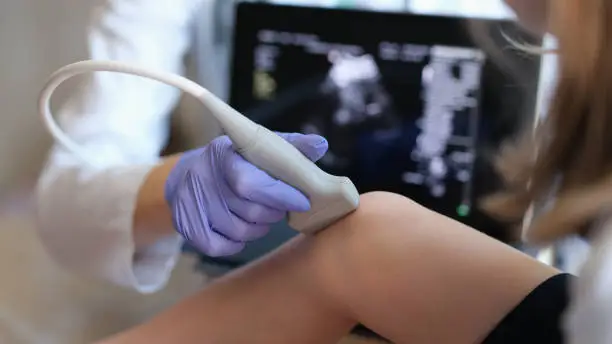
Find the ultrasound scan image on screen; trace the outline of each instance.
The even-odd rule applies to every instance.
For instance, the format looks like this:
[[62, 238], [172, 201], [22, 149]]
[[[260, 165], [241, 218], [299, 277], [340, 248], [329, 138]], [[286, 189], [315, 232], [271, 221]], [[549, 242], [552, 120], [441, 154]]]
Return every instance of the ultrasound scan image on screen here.
[[[462, 39], [436, 39], [424, 33], [419, 40], [413, 32], [403, 35], [387, 33], [392, 27], [384, 30], [384, 23], [366, 23], [367, 14], [362, 14], [364, 29], [355, 31], [338, 28], [349, 11], [337, 11], [336, 30], [330, 27], [303, 29], [298, 25], [259, 25], [250, 29], [251, 37], [237, 35], [237, 39], [244, 39], [244, 51], [236, 44], [241, 53], [252, 57], [235, 62], [232, 104], [257, 122], [278, 131], [320, 134], [328, 139], [330, 148], [318, 165], [330, 173], [349, 176], [361, 192], [384, 190], [402, 194], [438, 212], [456, 218], [469, 225], [495, 232], [499, 226], [477, 210], [477, 200], [497, 185], [488, 153], [516, 132], [518, 119], [496, 110], [511, 103], [520, 111], [515, 98], [506, 90], [505, 100], [495, 94], [512, 87], [504, 82], [484, 51]], [[443, 24], [448, 18], [437, 18]]]

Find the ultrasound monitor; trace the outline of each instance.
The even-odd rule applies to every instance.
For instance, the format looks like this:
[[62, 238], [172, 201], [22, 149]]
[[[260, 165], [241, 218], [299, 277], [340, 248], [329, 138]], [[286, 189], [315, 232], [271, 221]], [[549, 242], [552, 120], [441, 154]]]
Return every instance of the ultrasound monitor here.
[[[505, 227], [479, 211], [477, 204], [479, 198], [495, 190], [500, 185], [490, 159], [500, 144], [518, 132], [526, 111], [533, 111], [540, 60], [509, 48], [504, 34], [518, 40], [529, 39], [510, 22], [408, 14], [253, 3], [242, 3], [237, 8], [230, 96], [231, 105], [255, 121], [274, 131], [316, 133], [328, 138], [330, 150], [318, 165], [332, 174], [349, 176], [360, 191], [386, 190], [404, 195], [435, 211], [460, 221], [500, 240], [507, 241]], [[470, 25], [492, 33], [494, 40], [502, 43], [504, 60], [492, 59], [489, 52], [478, 45], [468, 31]], [[295, 233], [285, 228], [259, 243], [236, 259], [248, 260], [273, 247]]]

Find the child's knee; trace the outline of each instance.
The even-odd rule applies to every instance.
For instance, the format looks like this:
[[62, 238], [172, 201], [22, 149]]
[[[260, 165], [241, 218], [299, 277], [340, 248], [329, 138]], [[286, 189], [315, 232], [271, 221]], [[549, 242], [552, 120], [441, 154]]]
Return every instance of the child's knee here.
[[423, 222], [432, 216], [438, 216], [427, 209], [406, 197], [400, 195], [387, 192], [370, 192], [362, 195], [359, 209], [332, 227], [339, 228], [337, 235], [346, 237], [342, 240], [353, 240], [357, 242], [361, 241], [365, 244], [372, 242], [391, 240], [397, 239], [398, 236], [405, 237], [415, 235], [419, 235]]
[[343, 284], [350, 280], [349, 276], [367, 274], [373, 270], [388, 268], [387, 264], [393, 264], [400, 256], [411, 255], [412, 246], [416, 244], [423, 246], [430, 240], [425, 237], [432, 235], [425, 232], [430, 229], [424, 224], [432, 216], [439, 216], [405, 197], [387, 192], [373, 192], [362, 195], [359, 209], [328, 228], [314, 238], [315, 245], [315, 260], [318, 268], [324, 278], [336, 284]]

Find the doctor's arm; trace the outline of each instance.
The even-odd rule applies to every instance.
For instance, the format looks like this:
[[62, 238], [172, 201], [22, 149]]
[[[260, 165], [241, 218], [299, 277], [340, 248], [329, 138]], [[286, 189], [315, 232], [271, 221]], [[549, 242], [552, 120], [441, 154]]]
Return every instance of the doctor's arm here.
[[[162, 161], [159, 156], [167, 140], [170, 115], [180, 96], [179, 91], [156, 82], [125, 75], [98, 72], [89, 76], [75, 93], [57, 114], [61, 127], [100, 163], [90, 166], [57, 145], [53, 147], [38, 185], [38, 216], [41, 238], [50, 254], [62, 264], [80, 273], [100, 277], [118, 284], [144, 292], [154, 292], [165, 284], [180, 251], [181, 239], [173, 232], [169, 214], [163, 201], [163, 183], [158, 179], [177, 161], [175, 156]], [[202, 0], [108, 0], [96, 13], [88, 34], [90, 58], [102, 60], [119, 60], [137, 64], [141, 66], [180, 74], [183, 70], [183, 58], [190, 42], [190, 20], [199, 8]], [[159, 192], [155, 198], [150, 195]]]

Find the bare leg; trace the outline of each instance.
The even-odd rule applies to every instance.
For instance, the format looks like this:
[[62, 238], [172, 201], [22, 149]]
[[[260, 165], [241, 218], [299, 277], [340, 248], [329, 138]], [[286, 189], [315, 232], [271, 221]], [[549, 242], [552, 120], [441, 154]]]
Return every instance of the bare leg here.
[[362, 196], [362, 205], [358, 211], [314, 238], [297, 239], [261, 261], [218, 281], [200, 293], [149, 322], [103, 344], [178, 343], [238, 343], [287, 344], [335, 343], [359, 321], [396, 343], [445, 343], [472, 344], [481, 342], [495, 325], [534, 288], [557, 272], [521, 253], [458, 223], [429, 211], [400, 196], [384, 193], [375, 193]]

